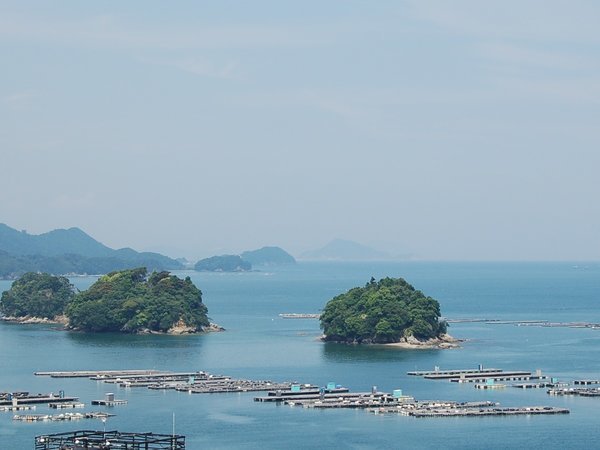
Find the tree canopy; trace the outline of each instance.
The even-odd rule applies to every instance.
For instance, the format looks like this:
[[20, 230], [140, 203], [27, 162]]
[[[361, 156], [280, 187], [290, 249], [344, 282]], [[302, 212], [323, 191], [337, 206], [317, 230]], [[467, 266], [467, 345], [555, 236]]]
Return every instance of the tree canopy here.
[[35, 273], [31, 272], [25, 274], [14, 282], [9, 290], [2, 293], [0, 301], [0, 313], [5, 316], [16, 317], [23, 317], [28, 316], [33, 317], [53, 319], [57, 316], [62, 315], [66, 306], [73, 298], [75, 294], [73, 286], [67, 278], [53, 276], [46, 273]]
[[418, 339], [426, 339], [438, 337], [446, 332], [446, 322], [440, 322], [440, 304], [432, 298], [428, 297], [401, 278], [388, 278], [376, 282], [374, 278], [363, 287], [354, 288], [330, 300], [325, 307], [320, 319], [325, 338], [329, 341], [367, 343], [384, 343], [399, 342], [403, 337], [413, 336]]
[[135, 332], [147, 330], [164, 332], [181, 323], [198, 331], [209, 325], [206, 306], [202, 302], [202, 293], [193, 283], [189, 277], [181, 279], [166, 272], [155, 272], [148, 276], [146, 267], [112, 272], [100, 278], [88, 289], [78, 294], [68, 306], [66, 312], [71, 327], [82, 330], [99, 332], [108, 331]]
[[223, 255], [219, 256], [215, 256], [203, 259], [199, 261], [195, 264], [195, 271], [216, 271], [231, 272], [248, 271], [252, 269], [251, 263], [242, 259], [239, 255]]

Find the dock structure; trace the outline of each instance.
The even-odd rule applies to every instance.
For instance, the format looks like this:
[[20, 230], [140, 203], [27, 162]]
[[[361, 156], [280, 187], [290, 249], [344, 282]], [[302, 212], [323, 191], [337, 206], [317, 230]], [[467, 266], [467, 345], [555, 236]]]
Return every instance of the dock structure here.
[[[80, 430], [71, 432], [41, 435], [35, 437], [35, 450], [67, 450], [115, 448], [132, 449], [159, 450], [185, 450], [185, 436], [172, 434], [141, 433], [137, 433], [113, 431], [102, 431]], [[110, 442], [110, 448], [106, 445]]]
[[600, 380], [584, 379], [582, 380], [575, 380], [574, 379], [573, 384], [578, 385], [589, 385], [600, 384]]
[[571, 395], [575, 396], [590, 397], [600, 397], [600, 388], [558, 388], [554, 389], [550, 389], [546, 392], [550, 395], [563, 396]]
[[229, 380], [225, 380], [212, 382], [201, 382], [186, 386], [176, 387], [176, 390], [194, 394], [213, 393], [251, 392], [277, 390], [290, 390], [293, 383], [289, 382], [278, 383], [270, 381], [256, 380], [244, 380], [233, 379]]
[[0, 406], [0, 412], [10, 412], [19, 411], [34, 410], [36, 409], [36, 405], [12, 405], [8, 406]]
[[102, 412], [73, 413], [67, 413], [55, 414], [36, 414], [14, 415], [12, 420], [19, 421], [29, 422], [48, 421], [71, 421], [85, 419], [105, 419], [115, 415]]
[[510, 407], [483, 409], [468, 408], [446, 409], [423, 411], [420, 410], [412, 411], [407, 415], [420, 418], [425, 417], [471, 417], [494, 416], [534, 415], [549, 414], [566, 414], [571, 413], [569, 409], [546, 406], [529, 406], [527, 407]]
[[377, 414], [399, 414], [405, 416], [410, 416], [419, 418], [426, 417], [471, 417], [494, 416], [533, 415], [546, 414], [567, 414], [571, 411], [567, 409], [544, 406], [502, 407], [497, 403], [487, 401], [481, 402], [463, 402], [463, 403], [443, 401], [415, 401], [367, 409], [369, 412]]
[[115, 377], [133, 375], [148, 375], [161, 373], [161, 371], [150, 369], [130, 369], [126, 370], [104, 370], [96, 371], [92, 370], [78, 371], [38, 372], [35, 372], [34, 375], [39, 376], [48, 376], [54, 378], [86, 378], [97, 377], [101, 379]]
[[54, 409], [67, 409], [84, 408], [86, 404], [79, 402], [67, 402], [63, 403], [57, 403], [49, 404], [49, 408], [50, 407]]
[[109, 406], [109, 407], [128, 404], [128, 400], [123, 400], [115, 399], [113, 393], [106, 393], [104, 399], [100, 400], [92, 400], [91, 403], [92, 405], [101, 406]]
[[503, 369], [491, 368], [484, 368], [480, 364], [477, 369], [463, 369], [441, 370], [437, 367], [432, 371], [417, 371], [407, 372], [408, 375], [419, 376], [431, 380], [448, 380], [452, 382], [463, 383], [486, 383], [490, 381], [527, 381], [536, 380], [541, 381], [550, 378], [542, 374], [541, 370], [536, 370], [535, 372], [515, 370], [507, 371]]
[[413, 371], [407, 372], [407, 375], [415, 376], [419, 376], [427, 378], [445, 378], [460, 377], [461, 375], [476, 374], [484, 374], [488, 373], [501, 372], [501, 369], [491, 368], [484, 368], [480, 366], [476, 369], [461, 369], [441, 370], [437, 367], [432, 371]]
[[9, 397], [0, 399], [0, 406], [14, 406], [21, 405], [44, 404], [71, 402], [77, 401], [79, 397], [71, 397], [61, 396], [57, 394], [49, 393], [51, 394], [42, 394], [32, 395], [13, 397]]
[[283, 314], [279, 314], [279, 317], [287, 319], [319, 319], [321, 315], [322, 314], [306, 313], [281, 313]]

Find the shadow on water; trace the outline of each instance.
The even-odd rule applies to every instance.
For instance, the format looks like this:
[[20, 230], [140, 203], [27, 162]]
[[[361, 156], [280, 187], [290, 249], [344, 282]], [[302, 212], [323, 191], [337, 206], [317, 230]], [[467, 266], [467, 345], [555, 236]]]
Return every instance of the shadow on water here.
[[433, 355], [442, 350], [409, 350], [379, 345], [357, 345], [327, 342], [323, 344], [322, 349], [323, 356], [325, 360], [336, 363], [359, 362], [370, 363], [395, 362], [417, 361], [420, 359], [429, 360]]
[[107, 347], [130, 348], [182, 349], [191, 348], [201, 349], [207, 335], [184, 335], [180, 336], [166, 335], [145, 335], [114, 333], [94, 333], [72, 332], [66, 332], [70, 341], [78, 345], [86, 347]]

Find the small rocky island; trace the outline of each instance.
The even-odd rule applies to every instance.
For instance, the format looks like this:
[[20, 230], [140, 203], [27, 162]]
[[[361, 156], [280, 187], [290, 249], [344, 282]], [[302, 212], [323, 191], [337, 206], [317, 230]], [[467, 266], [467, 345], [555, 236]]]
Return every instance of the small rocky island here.
[[354, 288], [330, 300], [325, 307], [320, 319], [324, 341], [362, 344], [385, 344], [409, 348], [447, 348], [456, 347], [456, 341], [446, 334], [447, 324], [441, 320], [439, 302], [425, 295], [401, 278], [385, 278], [377, 282], [372, 278], [365, 286]]
[[75, 293], [73, 287], [66, 278], [42, 274], [28, 273], [14, 282], [10, 290], [3, 293], [0, 303], [0, 313], [6, 318], [21, 322], [57, 320], [64, 315], [69, 329], [92, 332], [156, 333], [179, 334], [221, 330], [219, 326], [210, 323], [207, 314], [207, 309], [202, 300], [202, 293], [193, 283], [189, 277], [181, 279], [166, 272], [155, 272], [148, 274], [146, 267], [112, 272], [99, 278], [89, 289]]

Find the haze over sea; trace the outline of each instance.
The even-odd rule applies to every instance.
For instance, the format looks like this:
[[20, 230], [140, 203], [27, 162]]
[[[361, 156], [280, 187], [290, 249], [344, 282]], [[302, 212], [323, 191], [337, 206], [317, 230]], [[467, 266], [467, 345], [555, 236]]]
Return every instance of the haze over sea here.
[[[117, 415], [107, 421], [106, 430], [171, 432], [174, 412], [176, 433], [185, 435], [188, 449], [346, 448], [359, 449], [392, 448], [591, 448], [600, 440], [599, 398], [551, 397], [543, 389], [525, 390], [510, 389], [487, 391], [474, 389], [472, 385], [430, 381], [405, 375], [408, 370], [483, 366], [523, 370], [539, 369], [563, 380], [578, 378], [600, 378], [600, 330], [463, 323], [452, 324], [449, 330], [455, 337], [468, 339], [459, 350], [416, 350], [325, 344], [317, 340], [320, 333], [318, 320], [284, 320], [277, 315], [284, 312], [317, 313], [330, 298], [374, 277], [399, 276], [440, 302], [444, 317], [600, 322], [600, 263], [464, 263], [434, 262], [329, 263], [301, 262], [297, 266], [244, 273], [209, 273], [179, 272], [179, 276], [190, 276], [201, 290], [212, 320], [227, 328], [226, 332], [195, 336], [88, 334], [59, 331], [50, 326], [0, 323], [0, 391], [56, 392], [61, 389], [86, 403], [86, 411], [103, 409], [89, 406], [90, 401], [110, 392], [129, 401], [128, 405], [109, 410]], [[253, 402], [254, 393], [197, 395], [140, 388], [128, 390], [83, 379], [57, 380], [32, 375], [36, 371], [126, 369], [149, 368], [180, 371], [200, 370], [252, 379], [291, 380], [322, 385], [333, 380], [355, 391], [370, 390], [373, 384], [385, 392], [397, 388], [418, 399], [493, 400], [504, 405], [550, 405], [570, 408], [570, 415], [432, 419], [376, 415], [359, 410], [313, 410]], [[102, 423], [94, 420], [75, 423], [13, 423], [11, 413], [0, 413], [0, 448], [5, 449], [32, 449], [35, 435], [81, 429], [102, 429]], [[82, 290], [96, 280], [92, 276], [71, 279]], [[9, 289], [11, 281], [0, 281], [0, 290]], [[38, 406], [37, 413], [46, 412], [47, 406]]]

